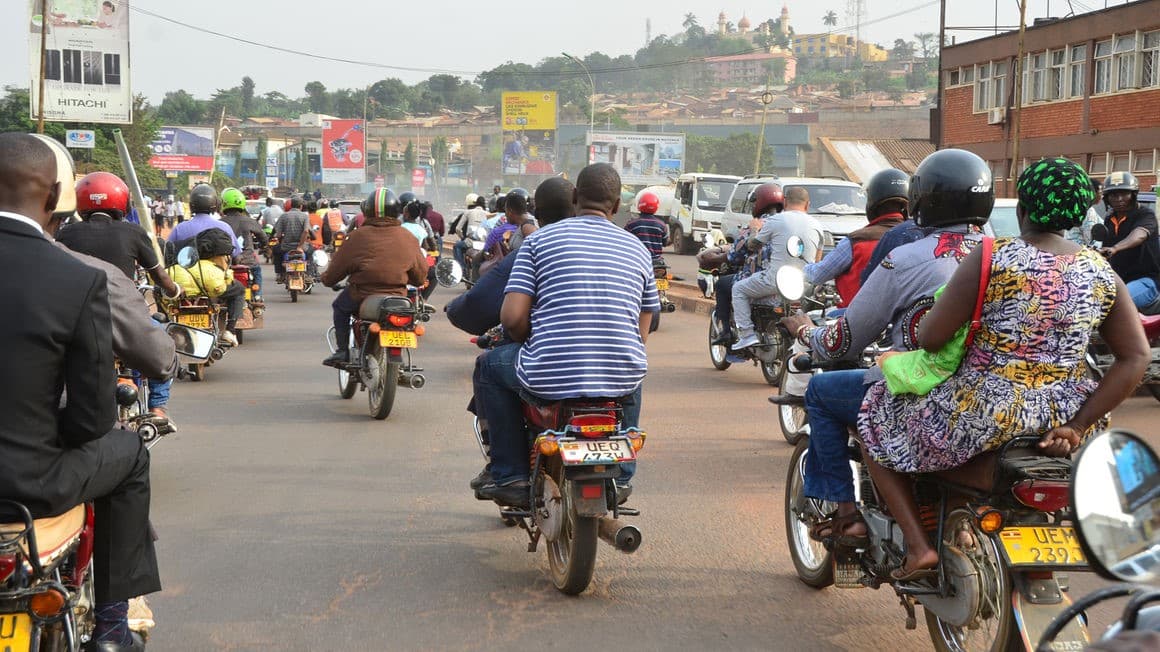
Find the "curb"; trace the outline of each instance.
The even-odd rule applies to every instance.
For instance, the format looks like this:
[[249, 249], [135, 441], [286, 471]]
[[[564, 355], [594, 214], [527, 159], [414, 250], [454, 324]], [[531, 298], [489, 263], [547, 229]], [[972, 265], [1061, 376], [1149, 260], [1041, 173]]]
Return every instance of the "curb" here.
[[715, 307], [715, 300], [704, 298], [698, 285], [673, 281], [668, 292], [668, 299], [676, 304], [679, 310], [701, 315], [708, 316]]

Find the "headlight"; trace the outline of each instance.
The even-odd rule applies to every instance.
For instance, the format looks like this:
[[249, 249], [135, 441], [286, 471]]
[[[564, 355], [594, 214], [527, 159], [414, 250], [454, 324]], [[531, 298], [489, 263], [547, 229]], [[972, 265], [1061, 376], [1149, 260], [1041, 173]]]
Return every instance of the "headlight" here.
[[788, 265], [784, 265], [778, 271], [776, 275], [776, 285], [779, 292], [787, 301], [798, 301], [804, 296], [805, 288], [805, 280], [804, 275], [801, 269]]

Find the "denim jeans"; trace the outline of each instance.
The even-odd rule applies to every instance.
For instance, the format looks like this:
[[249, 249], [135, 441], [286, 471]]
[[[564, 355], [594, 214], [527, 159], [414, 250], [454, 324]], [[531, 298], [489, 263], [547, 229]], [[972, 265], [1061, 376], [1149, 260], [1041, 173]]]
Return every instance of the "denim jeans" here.
[[[503, 485], [528, 478], [530, 473], [529, 456], [529, 443], [525, 429], [521, 400], [519, 394], [522, 388], [517, 376], [515, 365], [521, 345], [514, 343], [492, 349], [482, 356], [479, 362], [479, 381], [476, 390], [476, 402], [485, 407], [490, 439], [492, 475], [497, 484]], [[638, 427], [641, 405], [641, 390], [640, 386], [624, 403], [623, 419], [626, 427]], [[635, 462], [622, 466], [625, 473], [619, 480], [628, 481], [635, 472]]]
[[722, 325], [721, 335], [727, 334], [731, 331], [732, 317], [732, 291], [736, 277], [735, 274], [728, 274], [719, 277], [715, 286], [716, 314]]
[[149, 380], [149, 386], [148, 407], [151, 409], [157, 407], [165, 408], [168, 403], [170, 396], [170, 391], [172, 383], [172, 379], [168, 379], [163, 381], [155, 380]]
[[257, 265], [250, 267], [251, 281], [251, 285], [257, 285], [259, 289], [255, 292], [253, 292], [253, 295], [260, 296], [262, 292], [263, 280], [262, 269], [261, 265]]
[[467, 264], [465, 256], [470, 247], [467, 241], [463, 239], [459, 239], [453, 246], [453, 257], [459, 264], [466, 272]]
[[350, 295], [349, 287], [342, 290], [332, 303], [332, 315], [337, 347], [340, 351], [349, 346], [351, 330], [351, 318], [359, 309], [359, 303], [353, 300]]
[[1125, 283], [1134, 304], [1139, 311], [1148, 307], [1156, 301], [1160, 297], [1160, 293], [1153, 278], [1144, 277]]
[[865, 370], [841, 370], [822, 373], [811, 377], [805, 395], [805, 402], [810, 424], [809, 449], [805, 470], [804, 491], [808, 497], [835, 502], [852, 502], [854, 498], [853, 474], [850, 466], [847, 446], [849, 437], [847, 427], [856, 426], [858, 415], [867, 387], [864, 383]]

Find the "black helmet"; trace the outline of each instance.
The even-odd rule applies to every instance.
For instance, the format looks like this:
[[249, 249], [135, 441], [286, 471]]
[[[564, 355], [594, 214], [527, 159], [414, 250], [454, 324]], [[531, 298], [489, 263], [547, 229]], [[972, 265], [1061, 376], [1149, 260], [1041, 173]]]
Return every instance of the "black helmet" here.
[[1105, 178], [1102, 191], [1105, 195], [1110, 192], [1117, 191], [1130, 191], [1135, 195], [1139, 190], [1139, 183], [1137, 178], [1129, 172], [1117, 171], [1110, 174]]
[[365, 218], [369, 220], [381, 217], [398, 218], [401, 206], [398, 198], [393, 191], [387, 188], [379, 188], [372, 192], [361, 204], [361, 209]]
[[417, 195], [413, 192], [409, 191], [405, 191], [398, 196], [398, 200], [401, 206], [405, 207], [410, 204], [418, 200]]
[[494, 198], [494, 207], [492, 208], [492, 212], [500, 213], [505, 211], [506, 195], [499, 195]]
[[190, 192], [189, 203], [191, 212], [195, 214], [211, 213], [217, 210], [218, 202], [218, 197], [217, 193], [211, 185], [202, 183], [195, 186]]
[[905, 203], [909, 201], [909, 191], [910, 177], [904, 172], [894, 168], [886, 168], [874, 174], [865, 184], [865, 190], [867, 205], [866, 215], [870, 220], [878, 217], [877, 207], [887, 200], [899, 200]]
[[980, 157], [968, 151], [957, 149], [947, 149], [934, 152], [923, 160], [910, 180], [909, 197], [909, 209], [919, 227], [934, 227], [958, 224], [970, 224], [981, 225], [987, 222], [994, 204], [994, 192], [991, 170]]
[[332, 209], [340, 207], [339, 206], [339, 201], [336, 199], [330, 199], [328, 203], [328, 207]]
[[506, 192], [504, 205], [505, 209], [511, 208], [515, 213], [520, 214], [527, 212], [529, 202], [531, 198], [529, 193], [525, 189], [516, 187]]

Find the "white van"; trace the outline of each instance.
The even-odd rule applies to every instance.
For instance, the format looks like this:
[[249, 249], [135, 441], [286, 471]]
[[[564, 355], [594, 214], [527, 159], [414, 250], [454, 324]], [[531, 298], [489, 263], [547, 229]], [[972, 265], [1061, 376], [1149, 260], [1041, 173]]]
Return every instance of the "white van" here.
[[671, 212], [667, 215], [674, 248], [677, 253], [695, 253], [704, 234], [721, 227], [722, 218], [735, 185], [740, 180], [738, 176], [697, 173], [687, 173], [678, 177]]
[[740, 229], [750, 222], [752, 205], [748, 200], [750, 193], [760, 185], [770, 182], [778, 183], [785, 190], [794, 187], [805, 187], [810, 197], [809, 214], [815, 216], [826, 230], [833, 235], [835, 244], [851, 232], [866, 226], [866, 197], [862, 187], [855, 183], [841, 179], [794, 177], [778, 177], [774, 175], [749, 175], [738, 181], [730, 198], [722, 219], [721, 227], [728, 241], [735, 240]]

